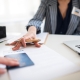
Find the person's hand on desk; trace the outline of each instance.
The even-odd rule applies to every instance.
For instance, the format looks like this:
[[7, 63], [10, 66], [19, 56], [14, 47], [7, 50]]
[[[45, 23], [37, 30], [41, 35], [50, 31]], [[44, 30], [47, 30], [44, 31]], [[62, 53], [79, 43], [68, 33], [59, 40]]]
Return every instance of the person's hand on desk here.
[[[19, 63], [16, 59], [6, 58], [4, 57], [0, 57], [0, 64], [2, 64], [10, 66], [18, 66], [19, 64]], [[4, 69], [0, 68], [0, 74], [2, 74], [6, 72], [6, 69]]]
[[28, 34], [26, 34], [22, 37], [19, 39], [9, 44], [9, 45], [13, 45], [14, 47], [12, 49], [13, 51], [17, 50], [21, 47], [26, 47], [27, 46], [26, 41], [28, 43], [33, 42], [36, 47], [40, 47], [40, 44], [38, 43], [40, 40], [36, 38], [36, 31], [34, 26], [30, 27], [32, 28], [29, 28], [28, 32], [26, 33]]

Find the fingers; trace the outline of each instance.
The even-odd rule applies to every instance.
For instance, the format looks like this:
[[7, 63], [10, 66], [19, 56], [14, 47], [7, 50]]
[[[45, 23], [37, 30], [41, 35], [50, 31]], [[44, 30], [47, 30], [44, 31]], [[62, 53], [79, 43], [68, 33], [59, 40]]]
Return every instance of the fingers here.
[[[2, 64], [10, 66], [18, 66], [19, 64], [19, 62], [15, 59], [8, 58], [0, 57], [0, 64]], [[6, 71], [6, 69], [1, 69], [0, 67], [0, 74], [4, 74]]]
[[0, 57], [0, 64], [2, 64], [10, 66], [18, 66], [19, 64], [19, 62], [15, 59], [3, 57]]
[[26, 47], [26, 45], [27, 47], [26, 42], [30, 42], [34, 43], [36, 47], [40, 47], [40, 43], [39, 45], [38, 43], [40, 40], [36, 38], [36, 36], [32, 34], [28, 34], [30, 35], [25, 35], [21, 38], [16, 41], [15, 41], [11, 43], [6, 45], [11, 45], [15, 46], [11, 49], [14, 50], [12, 51], [19, 50], [20, 47], [23, 46], [21, 47]]
[[17, 44], [12, 48], [13, 51], [17, 50], [21, 47], [21, 43], [19, 42], [15, 43]]
[[8, 46], [9, 45], [15, 46], [17, 42], [18, 41], [13, 41], [15, 42], [4, 44]]
[[[26, 47], [27, 46], [24, 38], [21, 38], [19, 42], [15, 43], [17, 44], [12, 48], [13, 51], [18, 50], [21, 46]], [[36, 47], [40, 47], [41, 45], [37, 42], [39, 41], [34, 41], [36, 42], [32, 42], [34, 43]], [[26, 40], [31, 41], [29, 39]], [[34, 39], [30, 39], [33, 40], [34, 40]], [[37, 39], [35, 39], [35, 40], [36, 40]]]
[[18, 40], [16, 44], [12, 49], [13, 51], [18, 50], [22, 45], [22, 47], [26, 47], [25, 39], [23, 38], [21, 38], [19, 42]]
[[34, 43], [36, 47], [41, 47], [41, 45], [39, 43], [35, 42]]
[[20, 41], [23, 47], [26, 47], [26, 43], [24, 38], [22, 38], [21, 41]]
[[0, 74], [4, 74], [6, 71], [6, 69], [1, 69], [0, 67]]
[[13, 41], [15, 42], [10, 43], [10, 45], [14, 45], [18, 42], [17, 41]]

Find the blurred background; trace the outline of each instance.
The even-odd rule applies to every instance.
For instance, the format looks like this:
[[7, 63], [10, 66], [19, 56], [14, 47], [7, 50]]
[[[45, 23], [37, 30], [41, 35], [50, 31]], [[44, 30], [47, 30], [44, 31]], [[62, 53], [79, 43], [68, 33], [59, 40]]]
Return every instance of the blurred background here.
[[28, 23], [31, 18], [33, 17], [37, 10], [39, 6], [40, 2], [40, 0], [0, 0], [0, 26], [6, 26], [7, 32], [18, 32], [22, 33], [26, 32], [26, 27], [25, 27]]

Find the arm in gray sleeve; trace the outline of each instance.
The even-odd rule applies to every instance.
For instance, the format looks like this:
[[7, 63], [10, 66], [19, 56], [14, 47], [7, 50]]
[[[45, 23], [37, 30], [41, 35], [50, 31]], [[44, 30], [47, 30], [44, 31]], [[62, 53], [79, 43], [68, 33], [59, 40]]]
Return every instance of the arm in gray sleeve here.
[[26, 28], [27, 28], [27, 31], [30, 26], [35, 26], [37, 30], [37, 33], [40, 33], [41, 31], [41, 30], [40, 26], [45, 16], [45, 12], [46, 8], [47, 0], [41, 0], [41, 3], [36, 14], [34, 16], [29, 22]]

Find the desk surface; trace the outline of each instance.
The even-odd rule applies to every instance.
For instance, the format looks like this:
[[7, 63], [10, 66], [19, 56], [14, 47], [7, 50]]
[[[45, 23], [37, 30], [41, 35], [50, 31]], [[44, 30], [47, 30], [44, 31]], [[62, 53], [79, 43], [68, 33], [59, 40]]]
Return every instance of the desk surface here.
[[[80, 40], [80, 36], [68, 35], [49, 35], [45, 45], [46, 45], [52, 49], [53, 49], [57, 52], [71, 61], [79, 65], [80, 65], [80, 56], [75, 52], [63, 44], [64, 41], [73, 40]], [[61, 77], [60, 77], [56, 79], [53, 80], [80, 80], [80, 71], [75, 73], [74, 73]]]
[[[51, 48], [52, 49], [53, 49], [60, 54], [73, 62], [79, 65], [80, 65], [80, 56], [75, 52], [63, 44], [64, 41], [73, 40], [79, 40], [80, 38], [80, 36], [66, 35], [49, 35], [45, 44], [47, 46]], [[74, 73], [61, 77], [54, 79], [55, 80], [80, 80], [80, 71], [75, 73]], [[4, 75], [0, 76], [0, 80], [11, 80], [8, 78], [8, 74], [6, 72]], [[1, 43], [0, 45], [0, 51], [4, 49], [1, 47], [1, 46], [5, 45], [3, 44], [5, 43]]]

